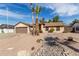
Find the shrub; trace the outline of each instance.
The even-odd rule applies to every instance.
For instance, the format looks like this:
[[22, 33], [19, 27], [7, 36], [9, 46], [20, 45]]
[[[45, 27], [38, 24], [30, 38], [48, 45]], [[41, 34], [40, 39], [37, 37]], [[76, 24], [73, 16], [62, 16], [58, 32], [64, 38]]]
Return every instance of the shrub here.
[[54, 29], [53, 28], [49, 30], [50, 33], [54, 32]]

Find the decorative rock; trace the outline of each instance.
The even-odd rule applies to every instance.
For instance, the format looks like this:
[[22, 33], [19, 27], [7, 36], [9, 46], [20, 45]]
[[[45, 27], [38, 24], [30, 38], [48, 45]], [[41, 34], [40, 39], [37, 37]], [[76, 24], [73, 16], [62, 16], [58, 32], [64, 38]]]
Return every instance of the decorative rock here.
[[68, 37], [68, 41], [73, 41], [73, 37]]
[[[55, 41], [55, 45], [50, 46], [45, 43], [47, 42], [43, 42], [43, 47], [41, 47], [38, 51], [33, 53], [32, 55], [35, 56], [35, 55], [40, 56], [79, 56], [79, 53], [78, 53], [74, 51], [68, 47], [59, 43]], [[70, 37], [69, 39], [71, 39]], [[47, 40], [46, 39], [46, 41], [47, 41]]]

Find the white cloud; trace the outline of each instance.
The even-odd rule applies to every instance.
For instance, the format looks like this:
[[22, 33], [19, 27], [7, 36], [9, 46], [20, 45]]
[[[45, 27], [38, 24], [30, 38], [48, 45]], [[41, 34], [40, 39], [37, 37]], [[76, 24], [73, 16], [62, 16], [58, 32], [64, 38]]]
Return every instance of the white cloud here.
[[57, 5], [58, 4], [54, 5], [55, 9], [55, 12], [59, 14], [61, 16], [70, 16], [75, 15], [79, 13], [79, 7], [75, 5], [71, 4], [59, 4]]
[[53, 10], [56, 10], [54, 12], [61, 16], [70, 16], [79, 14], [79, 5], [74, 4], [70, 4], [64, 3], [66, 4], [59, 3], [61, 4], [58, 3], [56, 4], [49, 4], [45, 5], [45, 7], [50, 8]]
[[0, 15], [2, 16], [6, 16], [6, 18], [8, 13], [8, 17], [16, 18], [21, 19], [27, 18], [28, 17], [32, 17], [29, 15], [25, 15], [19, 14], [9, 11], [2, 9], [0, 9]]

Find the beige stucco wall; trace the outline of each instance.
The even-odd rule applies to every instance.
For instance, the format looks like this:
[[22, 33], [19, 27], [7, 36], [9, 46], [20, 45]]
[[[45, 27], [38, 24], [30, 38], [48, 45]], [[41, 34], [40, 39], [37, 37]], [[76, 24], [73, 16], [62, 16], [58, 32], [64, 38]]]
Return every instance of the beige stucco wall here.
[[[52, 33], [60, 33], [64, 32], [64, 27], [60, 27], [60, 31], [56, 31], [56, 27], [51, 27], [50, 26], [48, 31], [52, 28], [54, 29], [54, 32]], [[46, 30], [47, 29], [42, 27], [42, 31], [44, 32], [48, 32]]]
[[54, 27], [54, 31], [55, 29], [54, 33], [60, 33], [64, 32], [64, 27], [60, 27], [60, 31], [56, 31], [56, 27]]
[[44, 34], [46, 32], [44, 27], [42, 26], [44, 25], [41, 25], [41, 29], [43, 32]]
[[64, 32], [64, 27], [60, 27], [60, 31], [56, 31], [56, 27], [50, 27], [49, 30], [52, 28], [54, 29], [54, 32], [52, 33], [60, 33]]
[[27, 29], [27, 33], [30, 33], [30, 29], [28, 25]]

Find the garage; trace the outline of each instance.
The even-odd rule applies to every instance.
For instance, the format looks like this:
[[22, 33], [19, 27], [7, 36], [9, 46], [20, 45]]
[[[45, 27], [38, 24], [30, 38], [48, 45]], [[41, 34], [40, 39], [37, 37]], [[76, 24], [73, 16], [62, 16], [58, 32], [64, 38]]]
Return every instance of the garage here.
[[16, 29], [16, 33], [27, 33], [27, 27], [17, 27]]
[[29, 25], [25, 23], [21, 22], [20, 22], [15, 25], [15, 29], [16, 33], [29, 33]]

